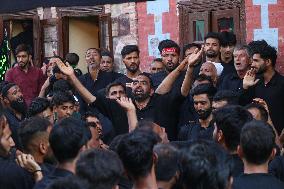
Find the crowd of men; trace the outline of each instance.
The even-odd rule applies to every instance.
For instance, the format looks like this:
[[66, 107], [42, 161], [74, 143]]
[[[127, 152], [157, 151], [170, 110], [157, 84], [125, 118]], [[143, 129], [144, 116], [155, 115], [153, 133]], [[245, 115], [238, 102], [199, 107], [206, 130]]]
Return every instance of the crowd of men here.
[[187, 44], [181, 49], [177, 43], [171, 40], [164, 40], [159, 43], [160, 58], [154, 59], [150, 66], [149, 73], [143, 72], [139, 69], [140, 61], [138, 45], [125, 45], [121, 51], [122, 61], [126, 68], [125, 74], [115, 72], [114, 56], [109, 52], [95, 48], [89, 48], [84, 56], [88, 72], [84, 75], [77, 67], [80, 57], [75, 53], [68, 53], [64, 58], [56, 56], [46, 61], [41, 69], [32, 65], [32, 54], [28, 45], [20, 44], [15, 51], [17, 61], [14, 67], [7, 71], [5, 79], [0, 85], [0, 189], [7, 189], [139, 189], [280, 189], [284, 189], [284, 158], [283, 154], [284, 136], [284, 78], [275, 69], [277, 51], [265, 41], [253, 41], [246, 45], [237, 43], [236, 36], [229, 32], [216, 33], [212, 32], [205, 35], [204, 44], [197, 43]]

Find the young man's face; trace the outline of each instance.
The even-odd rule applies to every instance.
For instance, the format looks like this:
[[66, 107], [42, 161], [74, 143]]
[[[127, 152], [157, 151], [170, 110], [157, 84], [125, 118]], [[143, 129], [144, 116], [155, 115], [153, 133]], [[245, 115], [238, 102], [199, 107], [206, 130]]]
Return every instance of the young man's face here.
[[54, 106], [54, 112], [57, 113], [57, 119], [60, 120], [67, 117], [70, 117], [74, 112], [75, 111], [74, 104], [70, 102], [66, 102], [61, 105]]
[[102, 71], [109, 72], [113, 71], [113, 65], [114, 67], [113, 62], [113, 61], [111, 57], [107, 56], [102, 56], [100, 66], [100, 70]]
[[267, 69], [267, 65], [266, 64], [268, 60], [265, 60], [260, 57], [260, 54], [254, 54], [253, 57], [253, 59], [251, 67], [252, 68], [254, 69], [256, 73], [261, 74], [265, 73]]
[[206, 56], [209, 58], [215, 58], [219, 56], [220, 50], [220, 44], [218, 39], [213, 38], [209, 38], [207, 39], [206, 39], [204, 48]]
[[176, 52], [165, 52], [160, 56], [162, 56], [162, 60], [167, 71], [170, 72], [174, 70], [179, 64], [179, 54]]
[[93, 148], [100, 148], [102, 143], [101, 139], [102, 133], [102, 126], [98, 118], [94, 116], [90, 116], [86, 118], [86, 122], [89, 123], [90, 123], [90, 122], [95, 124], [95, 127], [91, 126], [89, 127], [91, 132], [92, 137], [89, 141], [88, 143], [88, 147]]
[[204, 120], [206, 120], [211, 114], [212, 106], [211, 108], [211, 103], [207, 95], [208, 94], [198, 94], [200, 95], [195, 95], [193, 96], [194, 104], [195, 111], [197, 112], [199, 119]]
[[51, 122], [49, 123], [54, 123], [53, 116], [53, 112], [51, 108], [48, 108], [46, 109], [42, 112], [37, 115], [38, 116], [42, 117], [43, 118], [47, 119]]
[[249, 69], [251, 63], [250, 58], [246, 51], [247, 50], [241, 49], [243, 50], [236, 50], [233, 52], [234, 60], [234, 64], [236, 71], [244, 71]]
[[128, 54], [123, 58], [123, 62], [125, 65], [127, 70], [132, 73], [136, 73], [139, 69], [140, 62], [138, 52], [134, 51], [135, 52], [132, 52]]
[[107, 98], [114, 99], [120, 99], [122, 97], [126, 97], [126, 93], [124, 89], [121, 85], [118, 85], [110, 87], [109, 91], [107, 95]]
[[232, 45], [228, 45], [226, 46], [221, 46], [220, 49], [221, 57], [225, 58], [226, 59], [232, 58], [233, 56], [234, 47], [236, 46]]
[[27, 106], [26, 108], [26, 106], [25, 99], [24, 101], [23, 95], [20, 89], [16, 84], [15, 86], [13, 86], [8, 90], [7, 97], [5, 97], [6, 101], [7, 103], [8, 101], [8, 106], [12, 108], [14, 110], [19, 113], [25, 114]]
[[8, 124], [7, 120], [5, 116], [2, 116], [0, 119], [0, 137], [0, 156], [8, 156], [9, 153], [11, 148], [14, 146], [15, 146], [15, 144], [11, 136], [11, 134], [12, 134]]
[[219, 101], [213, 101], [212, 104], [212, 109], [215, 110], [219, 109], [223, 107], [229, 103], [225, 100], [221, 100]]
[[30, 62], [31, 56], [32, 55], [27, 55], [29, 54], [25, 51], [23, 51], [19, 52], [16, 56], [17, 62], [18, 62], [18, 66], [22, 69], [26, 68], [27, 67], [29, 62]]

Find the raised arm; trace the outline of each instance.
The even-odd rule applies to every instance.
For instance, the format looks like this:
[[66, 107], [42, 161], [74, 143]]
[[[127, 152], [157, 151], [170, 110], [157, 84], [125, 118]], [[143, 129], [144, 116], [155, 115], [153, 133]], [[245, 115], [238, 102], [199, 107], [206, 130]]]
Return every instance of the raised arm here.
[[127, 115], [129, 128], [129, 132], [133, 131], [137, 126], [138, 121], [137, 118], [136, 109], [131, 99], [132, 98], [122, 97], [120, 99], [116, 99], [117, 103], [125, 110]]
[[68, 79], [70, 82], [79, 93], [87, 104], [90, 104], [96, 100], [96, 97], [91, 94], [81, 83], [77, 78], [72, 67], [70, 66], [68, 62], [67, 61], [65, 65], [60, 59], [56, 58], [54, 60], [61, 71], [63, 73], [66, 75], [67, 75]]
[[194, 68], [194, 67], [200, 58], [203, 52], [203, 46], [200, 50], [196, 49], [195, 50], [191, 55], [186, 58], [188, 63], [188, 65], [184, 80], [183, 81], [181, 88], [181, 93], [183, 96], [187, 96], [189, 93], [192, 83], [192, 75]]
[[172, 88], [174, 83], [182, 71], [183, 71], [187, 64], [187, 59], [184, 59], [177, 68], [168, 74], [167, 76], [158, 87], [155, 92], [156, 93], [162, 95], [168, 93]]

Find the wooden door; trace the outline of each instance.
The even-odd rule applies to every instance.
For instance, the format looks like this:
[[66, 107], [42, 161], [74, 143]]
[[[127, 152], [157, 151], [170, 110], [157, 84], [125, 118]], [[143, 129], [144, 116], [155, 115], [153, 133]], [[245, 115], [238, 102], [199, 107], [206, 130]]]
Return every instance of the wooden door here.
[[112, 25], [111, 18], [110, 14], [101, 14], [99, 17], [99, 25], [100, 31], [99, 29], [100, 44], [100, 48], [102, 49], [106, 49], [113, 53], [113, 49], [112, 34]]

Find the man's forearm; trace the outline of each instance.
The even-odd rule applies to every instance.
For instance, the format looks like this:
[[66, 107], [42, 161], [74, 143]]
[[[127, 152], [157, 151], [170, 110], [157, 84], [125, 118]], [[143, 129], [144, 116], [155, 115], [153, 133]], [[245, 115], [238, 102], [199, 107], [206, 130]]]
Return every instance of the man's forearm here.
[[96, 100], [96, 97], [89, 92], [81, 83], [75, 75], [76, 74], [73, 74], [68, 77], [70, 81], [75, 88], [87, 104], [90, 104]]
[[186, 74], [181, 87], [181, 92], [182, 96], [187, 96], [190, 90], [192, 83], [192, 77], [193, 69], [195, 69], [191, 66], [189, 66], [186, 72]]
[[174, 70], [170, 73], [168, 75], [162, 82], [158, 87], [155, 92], [156, 93], [162, 95], [167, 93], [171, 90], [174, 83], [180, 74], [182, 72], [177, 69], [176, 69]]

